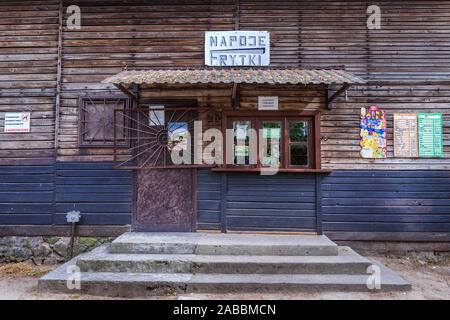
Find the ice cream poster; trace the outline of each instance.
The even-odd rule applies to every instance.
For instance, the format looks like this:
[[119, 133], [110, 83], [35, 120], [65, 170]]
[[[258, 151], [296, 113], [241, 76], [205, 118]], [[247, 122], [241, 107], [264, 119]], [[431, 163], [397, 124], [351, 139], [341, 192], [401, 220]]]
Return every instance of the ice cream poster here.
[[362, 158], [387, 158], [387, 150], [386, 127], [386, 110], [379, 110], [376, 106], [372, 106], [367, 110], [365, 107], [361, 108], [360, 132], [361, 140], [360, 144], [361, 146], [361, 151], [360, 153]]

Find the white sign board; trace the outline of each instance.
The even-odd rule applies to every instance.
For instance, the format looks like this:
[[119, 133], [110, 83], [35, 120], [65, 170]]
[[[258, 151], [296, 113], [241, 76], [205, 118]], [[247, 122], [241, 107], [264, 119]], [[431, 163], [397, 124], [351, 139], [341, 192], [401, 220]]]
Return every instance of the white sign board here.
[[205, 64], [209, 66], [268, 66], [270, 63], [270, 34], [266, 31], [221, 31], [217, 32], [205, 32]]
[[278, 110], [278, 96], [258, 96], [258, 110]]
[[23, 133], [30, 132], [30, 124], [31, 114], [28, 112], [6, 112], [5, 115], [4, 128], [4, 132], [13, 133]]

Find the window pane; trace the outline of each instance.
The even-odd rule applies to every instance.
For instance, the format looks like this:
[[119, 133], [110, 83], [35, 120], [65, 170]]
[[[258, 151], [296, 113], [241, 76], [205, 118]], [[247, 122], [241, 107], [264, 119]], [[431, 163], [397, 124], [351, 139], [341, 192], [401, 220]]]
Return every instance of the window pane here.
[[262, 161], [262, 165], [266, 166], [275, 165], [280, 165], [280, 150], [281, 128], [281, 122], [277, 121], [272, 121], [270, 122], [263, 122], [263, 137], [264, 141], [262, 146], [263, 148]]
[[307, 122], [289, 122], [290, 136], [290, 142], [307, 142], [308, 137], [307, 136]]
[[168, 138], [167, 136], [169, 150], [187, 150], [188, 144], [188, 137], [189, 133], [188, 128], [188, 124], [185, 122], [169, 122], [168, 125]]
[[165, 115], [164, 106], [150, 106], [149, 115], [149, 126], [164, 126], [165, 124]]
[[251, 121], [234, 121], [233, 123], [234, 137], [235, 143], [238, 142], [249, 142], [249, 136], [250, 132], [249, 131], [251, 127]]
[[234, 139], [234, 144], [233, 148], [234, 156], [234, 164], [246, 165], [250, 165], [249, 145], [251, 124], [251, 121], [233, 121]]
[[290, 164], [293, 165], [298, 165], [307, 166], [308, 164], [308, 153], [307, 146], [305, 145], [290, 145]]

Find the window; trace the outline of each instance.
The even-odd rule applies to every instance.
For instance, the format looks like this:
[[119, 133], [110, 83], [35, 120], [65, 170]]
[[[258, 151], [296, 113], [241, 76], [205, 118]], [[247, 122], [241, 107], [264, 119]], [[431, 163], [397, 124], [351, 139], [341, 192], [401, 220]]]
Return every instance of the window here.
[[229, 168], [246, 170], [269, 166], [277, 166], [281, 169], [291, 170], [314, 169], [320, 169], [319, 112], [297, 112], [291, 111], [285, 112], [271, 111], [245, 112], [244, 115], [242, 111], [225, 114], [226, 128], [233, 130], [232, 148], [228, 145], [230, 141], [226, 141], [226, 152], [233, 152], [232, 156], [227, 155], [228, 162], [224, 167]]
[[[79, 147], [113, 147], [114, 143], [114, 109], [127, 110], [130, 104], [128, 97], [116, 96], [110, 96], [108, 97], [81, 97], [79, 100]], [[120, 141], [117, 146], [127, 146], [126, 131], [123, 129], [116, 132], [117, 136], [115, 140]], [[122, 116], [120, 119], [116, 119], [116, 122], [121, 123], [123, 127], [127, 120]]]

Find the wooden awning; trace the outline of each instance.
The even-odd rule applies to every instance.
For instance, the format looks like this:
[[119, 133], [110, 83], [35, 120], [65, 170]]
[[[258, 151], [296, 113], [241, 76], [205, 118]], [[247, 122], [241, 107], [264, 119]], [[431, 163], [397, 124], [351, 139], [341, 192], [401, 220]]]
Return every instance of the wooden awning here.
[[338, 84], [365, 84], [364, 80], [344, 70], [335, 70], [317, 69], [313, 70], [292, 68], [293, 69], [251, 68], [224, 68], [220, 69], [216, 68], [207, 68], [203, 69], [156, 69], [136, 71], [124, 71], [119, 73], [104, 80], [103, 83], [109, 83], [117, 85], [146, 84], [274, 84], [272, 85], [281, 84], [324, 84], [329, 85]]

